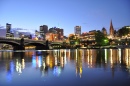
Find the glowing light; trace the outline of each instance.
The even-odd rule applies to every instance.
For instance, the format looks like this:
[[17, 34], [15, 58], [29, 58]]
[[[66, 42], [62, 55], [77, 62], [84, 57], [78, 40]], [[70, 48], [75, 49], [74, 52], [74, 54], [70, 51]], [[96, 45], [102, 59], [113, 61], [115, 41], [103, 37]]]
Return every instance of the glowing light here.
[[39, 67], [41, 67], [41, 56], [39, 56], [38, 59]]
[[82, 50], [82, 55], [84, 61], [84, 50]]
[[14, 62], [12, 60], [10, 63], [11, 73], [14, 72]]
[[120, 64], [121, 62], [121, 49], [118, 49], [119, 59]]
[[55, 65], [57, 65], [57, 57], [55, 57]]
[[64, 66], [63, 57], [62, 56], [60, 60], [62, 61], [60, 61], [61, 63], [62, 68]]
[[47, 64], [48, 66], [50, 61], [49, 57], [50, 56], [45, 57], [47, 58]]
[[64, 60], [65, 65], [67, 63], [66, 58], [66, 50], [64, 50], [65, 53]]
[[87, 50], [88, 54], [87, 53], [88, 57], [88, 68], [89, 66], [89, 50]]
[[111, 63], [113, 63], [112, 56], [112, 49], [110, 49], [110, 53]]
[[18, 71], [18, 59], [16, 59], [16, 71]]
[[32, 63], [33, 67], [36, 67], [36, 59], [34, 55], [32, 58]]
[[25, 62], [23, 58], [22, 60], [22, 69], [26, 68], [25, 67]]
[[77, 48], [76, 50], [76, 63], [77, 61]]
[[126, 65], [128, 65], [128, 49], [126, 49]]
[[80, 77], [81, 79], [82, 71], [82, 67], [80, 67]]
[[107, 49], [105, 49], [105, 63], [107, 63]]
[[54, 76], [59, 76], [61, 73], [61, 71], [60, 67], [56, 66], [55, 65], [53, 72]]
[[92, 54], [90, 58], [91, 58], [91, 64], [90, 62], [92, 68]]

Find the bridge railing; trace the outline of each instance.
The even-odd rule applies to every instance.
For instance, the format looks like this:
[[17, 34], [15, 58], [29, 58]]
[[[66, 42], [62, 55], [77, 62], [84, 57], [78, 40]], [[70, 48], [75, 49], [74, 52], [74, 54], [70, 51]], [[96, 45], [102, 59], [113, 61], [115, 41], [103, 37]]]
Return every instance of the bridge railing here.
[[[21, 38], [15, 37], [0, 37], [0, 40], [13, 41], [20, 42]], [[26, 43], [29, 42], [33, 42], [46, 43], [46, 40], [36, 40], [24, 38], [24, 42]], [[49, 41], [49, 44], [59, 44], [63, 43], [63, 41]]]

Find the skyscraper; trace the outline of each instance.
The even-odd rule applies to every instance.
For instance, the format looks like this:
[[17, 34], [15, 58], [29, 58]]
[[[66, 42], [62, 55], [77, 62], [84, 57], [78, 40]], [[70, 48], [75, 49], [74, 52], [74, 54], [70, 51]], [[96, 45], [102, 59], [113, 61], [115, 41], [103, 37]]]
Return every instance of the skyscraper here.
[[112, 21], [111, 19], [110, 28], [110, 36], [113, 37], [114, 35], [114, 30], [113, 26]]
[[43, 30], [45, 34], [48, 32], [48, 26], [47, 25], [43, 25]]
[[11, 33], [10, 35], [11, 25], [11, 24], [6, 23], [6, 37], [10, 37]]
[[41, 26], [40, 27], [40, 34], [43, 39], [45, 39], [45, 35], [48, 31], [48, 26], [47, 25], [43, 25]]
[[74, 31], [75, 35], [81, 35], [81, 26], [75, 26]]

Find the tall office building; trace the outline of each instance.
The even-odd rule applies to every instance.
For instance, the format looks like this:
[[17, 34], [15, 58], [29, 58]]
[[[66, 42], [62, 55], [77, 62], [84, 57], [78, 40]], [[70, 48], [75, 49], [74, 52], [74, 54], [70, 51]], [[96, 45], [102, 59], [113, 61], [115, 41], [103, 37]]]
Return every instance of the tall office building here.
[[48, 26], [47, 25], [43, 25], [43, 30], [45, 34], [48, 33]]
[[6, 37], [10, 37], [11, 33], [10, 32], [11, 28], [11, 24], [6, 23]]
[[81, 33], [81, 26], [75, 26], [74, 29], [75, 35], [79, 35], [80, 37]]
[[113, 37], [114, 35], [114, 30], [113, 26], [112, 21], [111, 19], [110, 28], [110, 36]]
[[47, 25], [44, 25], [40, 26], [40, 35], [43, 39], [44, 41], [45, 37], [45, 34], [48, 33], [48, 26]]
[[56, 32], [57, 30], [58, 38], [59, 40], [63, 39], [64, 33], [63, 29], [59, 28], [55, 28]]

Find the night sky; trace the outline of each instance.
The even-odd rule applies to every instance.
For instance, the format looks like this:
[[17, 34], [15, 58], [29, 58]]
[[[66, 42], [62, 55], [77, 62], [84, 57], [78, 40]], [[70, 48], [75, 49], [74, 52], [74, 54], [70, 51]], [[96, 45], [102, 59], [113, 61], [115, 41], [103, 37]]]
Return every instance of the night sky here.
[[71, 33], [74, 33], [74, 27], [77, 25], [81, 26], [82, 30], [82, 32], [87, 32], [91, 30], [101, 30], [104, 26], [107, 30], [108, 32], [110, 25], [111, 18], [115, 29], [128, 25], [130, 25], [130, 0], [0, 0], [0, 25], [5, 26], [6, 26], [6, 23], [8, 23], [12, 24], [12, 28], [22, 28], [27, 29], [34, 32], [34, 30], [39, 30], [39, 26], [42, 25], [48, 25], [49, 28], [56, 26], [64, 29], [64, 34], [67, 35]]

